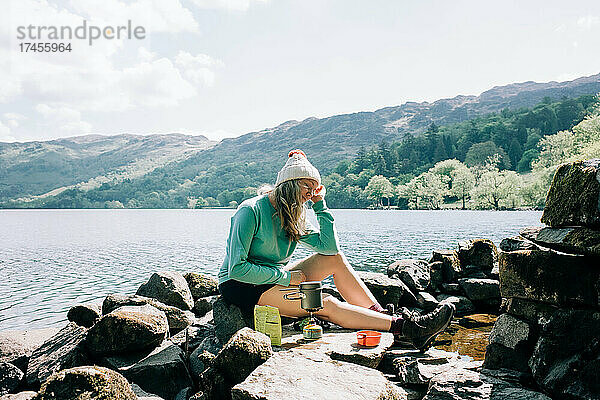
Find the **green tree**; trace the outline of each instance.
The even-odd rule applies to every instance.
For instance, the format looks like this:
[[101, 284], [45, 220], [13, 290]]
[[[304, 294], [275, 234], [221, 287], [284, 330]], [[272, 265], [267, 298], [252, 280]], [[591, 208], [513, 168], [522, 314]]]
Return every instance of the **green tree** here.
[[450, 190], [451, 194], [462, 200], [462, 209], [466, 209], [466, 200], [474, 186], [475, 182], [475, 177], [468, 167], [461, 163], [460, 165], [451, 172], [452, 186]]
[[474, 200], [476, 207], [485, 209], [490, 208], [498, 210], [501, 206], [515, 208], [518, 204], [518, 199], [517, 195], [520, 187], [520, 177], [513, 171], [500, 171], [497, 169], [490, 169], [482, 174], [478, 184], [473, 189], [471, 195]]
[[381, 175], [375, 175], [370, 179], [365, 191], [368, 199], [372, 201], [376, 206], [382, 206], [383, 204], [382, 200], [385, 199], [387, 200], [387, 204], [389, 207], [389, 198], [393, 196], [395, 191], [393, 186], [388, 179]]
[[500, 157], [500, 163], [499, 167], [503, 169], [508, 169], [511, 165], [510, 160], [503, 148], [497, 146], [493, 141], [488, 141], [486, 142], [473, 144], [467, 153], [465, 160], [465, 164], [470, 167], [481, 165], [483, 165], [487, 162], [488, 158], [498, 154]]

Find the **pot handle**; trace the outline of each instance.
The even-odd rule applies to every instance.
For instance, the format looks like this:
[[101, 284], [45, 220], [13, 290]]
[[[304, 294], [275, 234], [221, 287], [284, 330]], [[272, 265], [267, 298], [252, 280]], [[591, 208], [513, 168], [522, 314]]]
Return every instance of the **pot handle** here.
[[[300, 300], [306, 297], [307, 296], [303, 293], [299, 292], [297, 288], [289, 288], [285, 289], [280, 289], [280, 291], [296, 291], [293, 293], [284, 294], [284, 299], [289, 300]], [[295, 296], [293, 295], [297, 295], [300, 297], [292, 297], [290, 296]]]

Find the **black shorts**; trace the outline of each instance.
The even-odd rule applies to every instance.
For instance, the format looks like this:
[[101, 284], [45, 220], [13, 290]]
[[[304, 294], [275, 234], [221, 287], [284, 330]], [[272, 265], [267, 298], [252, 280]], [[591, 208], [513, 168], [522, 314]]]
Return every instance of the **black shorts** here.
[[223, 296], [224, 300], [231, 304], [234, 304], [242, 309], [242, 310], [253, 313], [254, 307], [258, 302], [262, 293], [277, 285], [275, 284], [264, 284], [258, 285], [241, 282], [233, 279], [231, 279], [218, 286], [219, 292]]

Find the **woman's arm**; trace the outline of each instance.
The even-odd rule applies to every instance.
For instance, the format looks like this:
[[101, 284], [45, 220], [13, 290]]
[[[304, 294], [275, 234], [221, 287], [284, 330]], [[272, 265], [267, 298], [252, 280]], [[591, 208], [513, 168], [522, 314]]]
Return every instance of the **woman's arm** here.
[[229, 236], [227, 243], [227, 260], [229, 268], [228, 273], [229, 277], [242, 282], [256, 284], [277, 284], [285, 286], [289, 286], [291, 277], [291, 273], [275, 267], [265, 266], [252, 263], [247, 260], [248, 254], [257, 226], [256, 215], [251, 207], [244, 206], [239, 208], [231, 219], [231, 224]]
[[328, 255], [333, 255], [339, 253], [339, 241], [337, 231], [334, 224], [334, 220], [333, 216], [329, 211], [323, 198], [315, 202], [312, 207], [316, 214], [319, 225], [319, 231], [316, 231], [309, 227], [309, 233], [301, 236], [299, 242], [314, 251], [321, 254]]

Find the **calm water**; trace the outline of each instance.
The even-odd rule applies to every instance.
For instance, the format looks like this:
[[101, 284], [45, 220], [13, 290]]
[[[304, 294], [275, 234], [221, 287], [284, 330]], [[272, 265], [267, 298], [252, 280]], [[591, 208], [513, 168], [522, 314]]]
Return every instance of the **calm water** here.
[[[133, 294], [152, 272], [163, 269], [204, 272], [216, 276], [224, 255], [230, 217], [235, 210], [0, 210], [0, 330], [63, 326], [69, 306], [80, 302], [100, 300], [110, 293]], [[428, 258], [434, 248], [453, 248], [459, 240], [479, 237], [492, 239], [497, 245], [502, 238], [517, 234], [520, 228], [531, 225], [539, 225], [540, 212], [447, 211], [333, 210], [343, 250], [355, 269], [384, 272], [389, 263], [400, 258]], [[293, 259], [309, 255], [308, 251], [298, 246]]]

